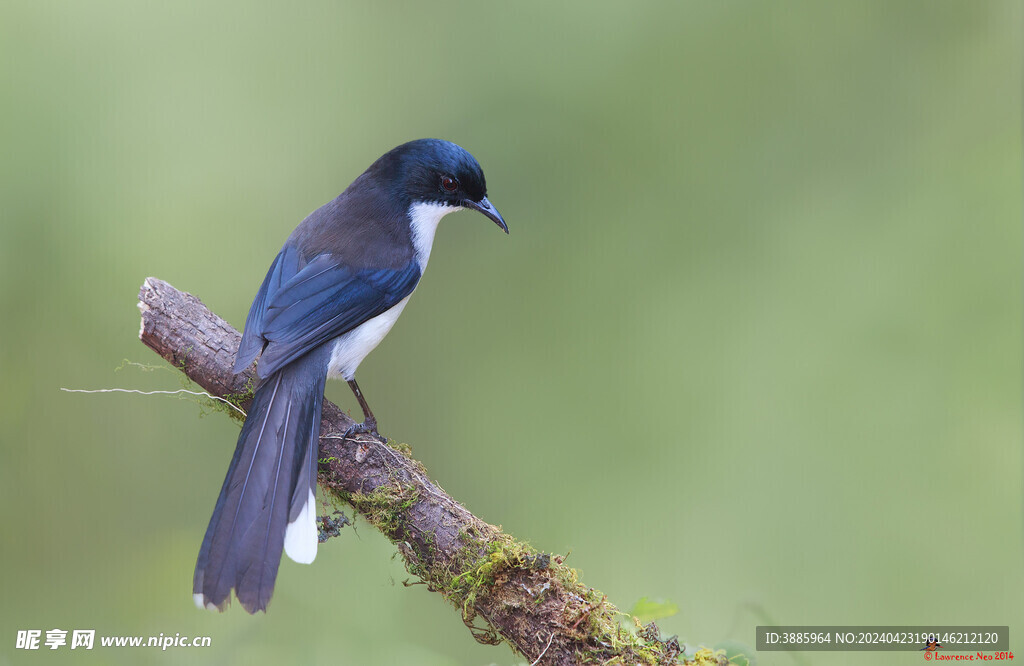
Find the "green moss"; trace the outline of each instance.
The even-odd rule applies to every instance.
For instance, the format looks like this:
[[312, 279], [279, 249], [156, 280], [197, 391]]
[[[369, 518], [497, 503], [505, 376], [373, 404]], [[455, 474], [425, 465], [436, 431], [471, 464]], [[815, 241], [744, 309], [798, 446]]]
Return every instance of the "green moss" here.
[[505, 570], [523, 567], [531, 558], [536, 556], [536, 551], [508, 535], [499, 533], [482, 551], [477, 549], [476, 543], [461, 550], [456, 567], [461, 571], [453, 575], [444, 576], [438, 582], [440, 589], [453, 605], [461, 609], [465, 621], [471, 621], [475, 616], [474, 606], [481, 594], [487, 594], [489, 589], [494, 585], [497, 575]]
[[406, 443], [398, 442], [392, 439], [388, 439], [386, 442], [387, 446], [397, 451], [410, 460], [413, 460], [412, 455], [412, 447]]
[[189, 345], [182, 351], [179, 359], [173, 364], [182, 374], [187, 376], [186, 367], [186, 363], [188, 355], [193, 351], [193, 346]]
[[723, 663], [732, 663], [731, 661], [725, 662], [726, 650], [720, 650], [714, 651], [708, 648], [700, 648], [695, 654], [693, 660], [687, 660], [686, 663], [696, 666], [718, 666]]
[[[205, 416], [211, 413], [222, 413], [228, 415], [240, 425], [244, 423], [246, 415], [243, 404], [252, 399], [255, 390], [254, 380], [251, 376], [242, 390], [236, 393], [226, 394], [219, 399], [199, 396], [190, 396], [201, 408], [200, 416]], [[186, 386], [195, 386], [189, 382]]]
[[223, 397], [230, 405], [225, 404], [219, 401], [213, 401], [220, 407], [220, 411], [224, 411], [235, 420], [244, 423], [245, 417], [245, 410], [243, 405], [253, 399], [255, 391], [255, 377], [249, 376], [241, 391], [234, 393], [225, 394]]
[[587, 645], [597, 647], [597, 651], [576, 655], [580, 662], [660, 665], [678, 663], [659, 636], [643, 636], [628, 620], [633, 619], [608, 601], [606, 596], [598, 590], [584, 586], [579, 580], [578, 571], [565, 565], [562, 558], [554, 557], [549, 571], [560, 586], [562, 594], [584, 601], [582, 609], [575, 605], [567, 605], [563, 625], [568, 633]]
[[224, 399], [230, 402], [240, 409], [243, 409], [243, 405], [254, 397], [255, 389], [255, 377], [250, 375], [247, 380], [241, 391], [234, 393], [224, 394]]
[[405, 515], [410, 507], [418, 500], [419, 496], [414, 487], [396, 482], [380, 486], [369, 493], [348, 493], [344, 491], [336, 491], [341, 499], [347, 502], [387, 536], [394, 541], [406, 538], [406, 520]]
[[387, 439], [385, 443], [389, 448], [397, 452], [409, 462], [417, 471], [425, 476], [427, 475], [427, 471], [424, 465], [419, 461], [413, 457], [411, 445], [391, 439]]

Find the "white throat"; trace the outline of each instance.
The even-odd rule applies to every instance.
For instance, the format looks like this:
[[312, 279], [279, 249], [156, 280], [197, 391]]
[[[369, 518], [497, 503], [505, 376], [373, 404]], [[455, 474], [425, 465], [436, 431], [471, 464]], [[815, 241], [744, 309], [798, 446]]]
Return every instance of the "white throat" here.
[[429, 202], [421, 202], [410, 205], [409, 212], [411, 224], [412, 239], [416, 255], [416, 259], [422, 273], [425, 269], [428, 262], [437, 226], [442, 218], [448, 214], [462, 209], [461, 207]]

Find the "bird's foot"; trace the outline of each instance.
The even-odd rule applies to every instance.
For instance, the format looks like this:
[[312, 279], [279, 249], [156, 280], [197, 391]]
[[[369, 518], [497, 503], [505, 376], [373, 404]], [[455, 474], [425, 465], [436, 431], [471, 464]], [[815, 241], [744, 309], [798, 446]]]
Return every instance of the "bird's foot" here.
[[365, 434], [369, 434], [374, 438], [382, 442], [386, 442], [386, 438], [381, 435], [377, 429], [377, 424], [375, 420], [368, 419], [361, 423], [354, 423], [344, 432], [344, 439], [351, 439], [354, 435]]

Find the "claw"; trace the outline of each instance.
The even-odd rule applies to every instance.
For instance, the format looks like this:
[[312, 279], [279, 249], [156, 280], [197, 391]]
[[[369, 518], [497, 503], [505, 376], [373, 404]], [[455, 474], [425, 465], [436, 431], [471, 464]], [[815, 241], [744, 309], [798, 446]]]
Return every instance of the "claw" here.
[[364, 434], [368, 434], [382, 442], [387, 440], [377, 430], [377, 426], [376, 421], [368, 419], [361, 423], [353, 423], [345, 432], [343, 436], [346, 439], [351, 439], [353, 435]]

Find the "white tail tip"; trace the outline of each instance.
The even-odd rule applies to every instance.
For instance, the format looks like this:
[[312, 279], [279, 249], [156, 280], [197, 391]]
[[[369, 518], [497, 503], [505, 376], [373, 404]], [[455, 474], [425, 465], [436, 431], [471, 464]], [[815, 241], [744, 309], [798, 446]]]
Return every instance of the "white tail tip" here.
[[313, 562], [317, 554], [318, 536], [316, 521], [315, 499], [312, 490], [310, 490], [307, 500], [296, 519], [287, 525], [284, 541], [284, 549], [289, 558], [298, 563], [309, 564]]

